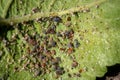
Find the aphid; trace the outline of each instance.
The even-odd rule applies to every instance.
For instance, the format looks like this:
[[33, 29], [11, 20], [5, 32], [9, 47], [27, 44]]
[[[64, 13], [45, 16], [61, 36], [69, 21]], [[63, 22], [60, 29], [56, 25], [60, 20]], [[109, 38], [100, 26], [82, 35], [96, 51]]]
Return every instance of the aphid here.
[[55, 47], [57, 45], [56, 41], [53, 40], [53, 38], [50, 38], [49, 41], [49, 47]]
[[48, 65], [47, 64], [42, 62], [41, 65], [42, 68], [44, 68]]
[[67, 51], [68, 54], [70, 54], [74, 52], [74, 49], [72, 48], [68, 48]]
[[74, 35], [74, 31], [72, 29], [64, 32], [64, 37], [70, 39], [72, 39]]
[[70, 32], [71, 31], [65, 31], [64, 34], [65, 39], [66, 37], [69, 38]]
[[74, 60], [73, 60], [72, 64], [72, 68], [76, 68], [78, 66], [78, 62]]
[[59, 48], [61, 49], [59, 50], [64, 52], [66, 49], [67, 48]]
[[51, 51], [50, 50], [46, 50], [45, 53], [49, 60], [50, 57], [51, 59]]
[[41, 60], [42, 60], [46, 58], [46, 56], [42, 54], [39, 54], [40, 61]]
[[78, 12], [74, 12], [73, 15], [77, 16], [78, 18], [79, 16]]
[[76, 73], [76, 75], [77, 77], [81, 77], [80, 73]]
[[78, 40], [76, 38], [74, 41], [74, 47], [77, 48], [81, 45], [80, 44]]
[[68, 72], [68, 77], [72, 77], [73, 76], [69, 73]]
[[60, 62], [55, 59], [52, 59], [51, 64], [54, 65], [58, 65], [59, 63]]
[[43, 22], [47, 22], [49, 19], [49, 17], [44, 17], [39, 19], [41, 20], [39, 21]]
[[71, 17], [67, 17], [67, 21], [71, 21]]
[[80, 69], [79, 72], [80, 73], [84, 72], [84, 69]]
[[14, 72], [19, 71], [19, 69], [20, 68], [16, 67], [14, 68]]
[[39, 12], [39, 8], [37, 7], [35, 8], [34, 9], [33, 7], [32, 12], [35, 13]]
[[57, 22], [61, 22], [62, 20], [60, 17], [56, 16], [52, 18], [52, 21]]
[[61, 75], [65, 73], [64, 69], [65, 68], [61, 67], [58, 66], [56, 71], [55, 71], [57, 75]]
[[48, 33], [46, 34], [55, 34], [56, 32], [56, 27], [57, 26], [53, 25], [49, 27], [48, 28], [46, 32]]

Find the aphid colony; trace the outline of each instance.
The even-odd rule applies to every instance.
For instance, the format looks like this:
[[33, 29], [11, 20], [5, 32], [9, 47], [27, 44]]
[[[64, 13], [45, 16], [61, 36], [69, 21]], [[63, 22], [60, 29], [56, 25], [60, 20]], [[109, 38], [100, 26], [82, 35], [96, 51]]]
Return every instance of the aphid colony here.
[[[74, 34], [74, 30], [72, 29], [60, 31], [56, 31], [57, 28], [60, 22], [61, 24], [62, 20], [60, 17], [56, 16], [49, 19], [52, 24], [46, 29], [43, 29], [41, 30], [42, 32], [43, 33], [39, 34], [35, 32], [34, 35], [29, 35], [28, 33], [24, 33], [23, 36], [24, 36], [24, 40], [28, 43], [27, 54], [26, 54], [27, 56], [25, 57], [28, 62], [24, 63], [24, 69], [29, 71], [33, 73], [35, 75], [33, 76], [38, 76], [43, 75], [47, 73], [54, 72], [56, 75], [58, 77], [66, 72], [65, 68], [60, 65], [62, 62], [62, 60], [60, 56], [56, 56], [56, 54], [60, 54], [54, 49], [57, 48], [62, 52], [69, 56], [73, 54], [74, 51], [75, 53], [75, 49], [79, 48], [80, 44], [80, 43], [77, 39], [73, 40]], [[73, 60], [71, 66], [71, 68], [75, 68], [79, 65], [77, 61], [75, 60]], [[69, 42], [65, 44], [59, 39], [62, 38], [64, 40], [69, 40]], [[39, 22], [43, 22], [46, 21], [47, 18], [43, 18], [39, 19]], [[71, 18], [69, 17], [68, 16], [67, 21], [71, 21]], [[15, 71], [19, 71], [19, 69], [15, 67]], [[68, 77], [70, 77], [73, 75], [69, 74], [68, 73]], [[76, 73], [77, 76], [80, 77], [80, 74]], [[59, 45], [61, 42], [63, 46], [59, 46]], [[34, 11], [36, 11], [35, 9]], [[58, 24], [55, 24], [56, 23]]]

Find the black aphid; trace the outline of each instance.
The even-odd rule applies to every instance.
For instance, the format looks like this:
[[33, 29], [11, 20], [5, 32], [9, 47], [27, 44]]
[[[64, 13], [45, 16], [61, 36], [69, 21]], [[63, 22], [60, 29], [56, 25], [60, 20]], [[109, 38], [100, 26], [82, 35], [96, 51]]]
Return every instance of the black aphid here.
[[73, 76], [69, 73], [68, 72], [68, 77], [72, 77]]
[[78, 66], [78, 62], [74, 60], [73, 60], [72, 64], [72, 68], [76, 68]]
[[57, 22], [61, 22], [62, 20], [60, 17], [56, 16], [52, 18], [52, 21]]
[[33, 8], [32, 11], [34, 13], [36, 13], [40, 11], [41, 10], [37, 7], [35, 8]]
[[46, 56], [41, 54], [39, 56], [40, 60], [42, 60], [46, 58]]
[[49, 47], [55, 47], [57, 44], [55, 40], [52, 39], [54, 38], [50, 38], [49, 43]]
[[78, 40], [76, 38], [74, 41], [74, 47], [77, 48], [81, 45], [80, 44]]
[[71, 29], [72, 30], [68, 30], [64, 32], [64, 37], [69, 39], [72, 38], [73, 38], [74, 31]]
[[53, 25], [49, 27], [48, 28], [46, 32], [48, 33], [46, 34], [55, 34], [56, 32], [56, 27], [57, 26]]
[[56, 71], [55, 71], [57, 75], [61, 75], [65, 73], [64, 69], [65, 68], [61, 67], [58, 66]]

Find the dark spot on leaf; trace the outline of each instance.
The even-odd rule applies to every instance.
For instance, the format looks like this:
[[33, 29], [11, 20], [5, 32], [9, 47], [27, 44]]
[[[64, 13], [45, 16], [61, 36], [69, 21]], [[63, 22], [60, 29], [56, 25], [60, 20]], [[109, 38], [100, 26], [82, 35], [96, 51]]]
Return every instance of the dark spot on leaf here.
[[62, 20], [60, 17], [56, 16], [52, 18], [52, 21], [57, 22], [61, 22]]

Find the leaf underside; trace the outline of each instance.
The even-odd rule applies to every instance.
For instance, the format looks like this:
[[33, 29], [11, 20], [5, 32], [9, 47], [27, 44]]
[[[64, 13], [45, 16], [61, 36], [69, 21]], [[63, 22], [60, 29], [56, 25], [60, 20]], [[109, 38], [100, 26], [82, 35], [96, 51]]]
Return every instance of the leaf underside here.
[[[34, 73], [29, 71], [32, 69], [25, 69], [23, 68], [24, 66], [27, 62], [31, 63], [34, 57], [29, 55], [28, 50], [29, 47], [31, 51], [32, 50], [34, 46], [32, 45], [24, 39], [26, 34], [33, 36], [35, 33], [35, 39], [36, 41], [40, 41], [40, 43], [36, 43], [40, 46], [44, 40], [45, 39], [38, 38], [37, 34], [43, 37], [48, 36], [52, 37], [57, 43], [56, 47], [49, 48], [49, 50], [55, 50], [57, 54], [52, 57], [61, 57], [61, 61], [59, 65], [63, 67], [65, 71], [65, 73], [64, 74], [59, 76], [58, 78], [62, 78], [64, 80], [94, 80], [97, 78], [95, 77], [100, 77], [104, 75], [107, 71], [107, 70], [106, 66], [110, 66], [116, 64], [116, 63], [120, 64], [120, 42], [119, 44], [120, 36], [120, 26], [119, 28], [120, 22], [120, 7], [119, 5], [120, 1], [118, 0], [107, 0], [107, 1], [100, 5], [96, 5], [92, 7], [91, 7], [89, 11], [85, 11], [74, 13], [64, 15], [60, 16], [62, 20], [63, 21], [58, 24], [55, 23], [57, 22], [50, 21], [50, 17], [49, 20], [41, 22], [37, 22], [36, 20], [29, 21], [29, 23], [23, 24], [19, 24], [14, 26], [14, 29], [7, 31], [5, 37], [1, 38], [0, 47], [0, 78], [8, 77], [6, 78], [9, 80], [37, 80], [41, 79], [52, 80], [56, 80], [56, 76], [55, 71], [51, 71], [50, 73], [46, 73], [38, 76], [36, 77], [33, 76]], [[4, 4], [7, 4], [7, 0], [1, 0], [0, 3], [0, 12], [1, 18], [8, 19], [12, 17], [18, 17], [33, 13], [33, 11], [32, 13], [33, 8], [38, 8], [38, 12], [50, 12], [67, 10], [68, 9], [79, 6], [88, 5], [91, 3], [95, 2], [97, 0], [28, 0], [14, 0], [10, 3], [9, 1], [8, 5]], [[58, 38], [56, 34], [44, 34], [43, 31], [47, 29], [54, 24], [56, 25], [56, 32], [64, 32], [68, 30], [73, 29], [74, 33], [72, 40], [66, 38], [64, 39], [60, 37], [60, 38]], [[67, 44], [70, 42], [74, 43], [75, 38], [76, 39], [77, 39], [80, 44], [79, 48], [74, 48], [75, 51], [69, 55], [68, 55], [66, 51], [61, 51], [60, 48], [68, 48]], [[75, 57], [75, 59], [78, 63], [78, 67], [71, 69], [72, 59], [69, 57]], [[78, 77], [73, 74], [77, 73], [75, 74], [80, 73], [80, 77]], [[27, 58], [25, 58], [21, 61], [22, 56], [27, 56]], [[72, 21], [67, 21], [68, 17], [70, 17]], [[14, 71], [17, 66], [19, 71]], [[71, 24], [68, 28], [67, 24], [70, 22]], [[8, 11], [4, 11], [9, 5], [9, 9], [6, 9]], [[69, 77], [68, 74], [72, 74], [72, 77]], [[51, 67], [50, 70], [52, 70]], [[4, 15], [7, 14], [6, 16]], [[58, 39], [60, 40], [59, 42]], [[60, 44], [62, 43], [63, 45]], [[44, 68], [39, 68], [42, 69]], [[8, 75], [10, 76], [5, 76]]]

